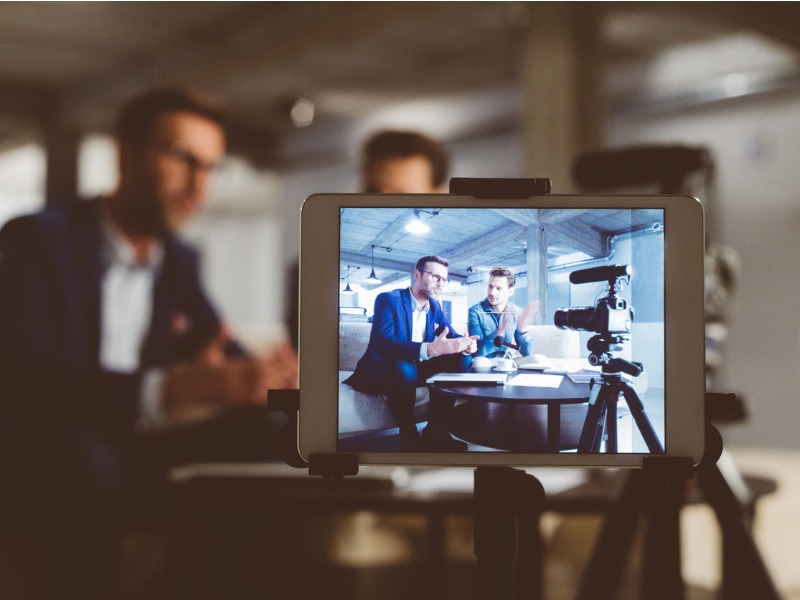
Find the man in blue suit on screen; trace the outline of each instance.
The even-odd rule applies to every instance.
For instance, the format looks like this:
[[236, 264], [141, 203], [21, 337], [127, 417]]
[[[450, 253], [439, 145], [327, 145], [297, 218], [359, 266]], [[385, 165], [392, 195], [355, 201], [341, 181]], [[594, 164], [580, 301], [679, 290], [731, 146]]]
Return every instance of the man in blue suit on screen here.
[[452, 406], [452, 401], [431, 400], [427, 426], [420, 437], [416, 428], [414, 416], [416, 388], [434, 373], [466, 371], [471, 365], [471, 353], [477, 350], [475, 338], [462, 336], [454, 330], [437, 299], [448, 282], [448, 260], [437, 256], [426, 256], [418, 260], [414, 270], [414, 282], [411, 287], [382, 293], [376, 297], [373, 322], [369, 343], [364, 355], [359, 361], [353, 374], [346, 382], [357, 390], [369, 393], [386, 393], [391, 410], [400, 428], [400, 450], [455, 451], [466, 451], [466, 444], [452, 438], [446, 430], [445, 414]]

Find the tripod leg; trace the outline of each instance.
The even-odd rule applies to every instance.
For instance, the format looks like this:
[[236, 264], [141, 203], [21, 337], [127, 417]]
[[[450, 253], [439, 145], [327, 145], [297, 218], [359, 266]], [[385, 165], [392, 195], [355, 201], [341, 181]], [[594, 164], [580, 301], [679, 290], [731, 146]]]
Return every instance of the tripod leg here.
[[607, 403], [606, 418], [606, 453], [618, 453], [617, 410], [618, 394], [616, 398], [610, 398]]
[[524, 473], [518, 478], [516, 495], [518, 499], [517, 516], [517, 554], [515, 564], [515, 598], [529, 600], [542, 600], [544, 596], [544, 544], [540, 524], [545, 498], [545, 491], [540, 481], [530, 474]]
[[684, 596], [684, 585], [681, 572], [680, 529], [680, 512], [683, 501], [684, 480], [677, 478], [655, 478], [648, 479], [646, 494], [646, 523], [644, 541], [641, 598], [649, 600], [682, 600]]
[[649, 451], [654, 454], [663, 454], [665, 450], [652, 425], [644, 409], [643, 402], [633, 387], [626, 382], [620, 381], [619, 386], [638, 428], [644, 439]]
[[481, 599], [496, 598], [500, 600], [514, 600], [514, 560], [516, 549], [516, 516], [510, 504], [513, 493], [514, 480], [518, 474], [513, 469], [506, 467], [480, 467], [475, 470], [474, 489], [475, 514], [474, 527], [474, 546], [477, 563], [477, 598]]
[[618, 497], [612, 502], [593, 550], [591, 558], [585, 570], [577, 596], [578, 600], [611, 600], [618, 597], [621, 582], [636, 532], [643, 501], [643, 477], [640, 471], [624, 472], [624, 485]]
[[[704, 459], [697, 468], [698, 484], [704, 498], [714, 509], [723, 536], [724, 550], [722, 597], [726, 600], [743, 600], [753, 598], [769, 600], [778, 600], [780, 596], [749, 530], [739, 501], [715, 460]], [[722, 450], [722, 441], [719, 432], [711, 426], [706, 433], [706, 447], [715, 447], [713, 452], [706, 451], [710, 455], [716, 453], [717, 460]]]
[[592, 388], [590, 394], [588, 409], [579, 441], [578, 448], [578, 453], [595, 453], [599, 451], [605, 421], [606, 409], [606, 403], [604, 391], [608, 386], [604, 383], [596, 382]]
[[477, 562], [477, 598], [496, 600], [523, 598], [527, 600], [541, 600], [543, 596], [543, 544], [540, 527], [540, 518], [544, 507], [545, 491], [539, 480], [523, 471], [506, 467], [478, 467], [475, 471], [474, 498], [475, 502], [474, 545]]

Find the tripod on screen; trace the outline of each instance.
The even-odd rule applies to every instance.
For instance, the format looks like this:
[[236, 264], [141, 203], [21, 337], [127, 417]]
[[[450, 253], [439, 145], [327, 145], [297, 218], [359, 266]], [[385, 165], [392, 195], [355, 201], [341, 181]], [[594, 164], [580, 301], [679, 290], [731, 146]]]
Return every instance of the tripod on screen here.
[[579, 452], [599, 452], [604, 430], [607, 436], [606, 450], [613, 453], [617, 451], [617, 404], [621, 394], [624, 398], [651, 454], [664, 454], [664, 448], [644, 408], [643, 402], [632, 385], [623, 379], [622, 372], [635, 377], [643, 373], [643, 365], [611, 356], [610, 350], [614, 345], [618, 350], [623, 339], [619, 336], [606, 337], [598, 335], [589, 340], [588, 346], [592, 353], [589, 359], [591, 364], [602, 364], [601, 379], [594, 381], [590, 394], [588, 410], [577, 448]]

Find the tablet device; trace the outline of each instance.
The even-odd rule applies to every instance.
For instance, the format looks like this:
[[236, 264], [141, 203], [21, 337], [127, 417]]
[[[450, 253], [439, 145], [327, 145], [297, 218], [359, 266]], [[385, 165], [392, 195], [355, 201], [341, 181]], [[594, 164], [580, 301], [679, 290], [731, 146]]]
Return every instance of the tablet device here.
[[[300, 454], [356, 453], [360, 464], [583, 466], [636, 466], [653, 454], [701, 459], [704, 440], [704, 228], [702, 207], [695, 198], [664, 195], [612, 196], [542, 195], [525, 199], [483, 198], [450, 194], [414, 195], [319, 194], [307, 198], [301, 212], [300, 292], [300, 400], [298, 446]], [[533, 352], [555, 363], [585, 365], [586, 378], [571, 379], [557, 370], [545, 377], [525, 370], [512, 370], [505, 385], [477, 385], [469, 381], [436, 381], [436, 372], [472, 372], [470, 350], [497, 365]], [[444, 262], [419, 262], [425, 257], [440, 257]], [[407, 384], [416, 375], [418, 387]]]

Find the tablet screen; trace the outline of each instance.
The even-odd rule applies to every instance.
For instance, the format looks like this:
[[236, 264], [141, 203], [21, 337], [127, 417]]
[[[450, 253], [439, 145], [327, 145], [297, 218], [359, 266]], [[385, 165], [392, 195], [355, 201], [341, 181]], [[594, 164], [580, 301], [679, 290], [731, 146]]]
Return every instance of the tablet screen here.
[[666, 448], [665, 271], [665, 210], [661, 208], [556, 207], [520, 208], [405, 206], [343, 206], [339, 207], [338, 308], [338, 356], [339, 388], [337, 419], [337, 451], [378, 453], [422, 449], [438, 452], [511, 453], [581, 452], [662, 453]]

